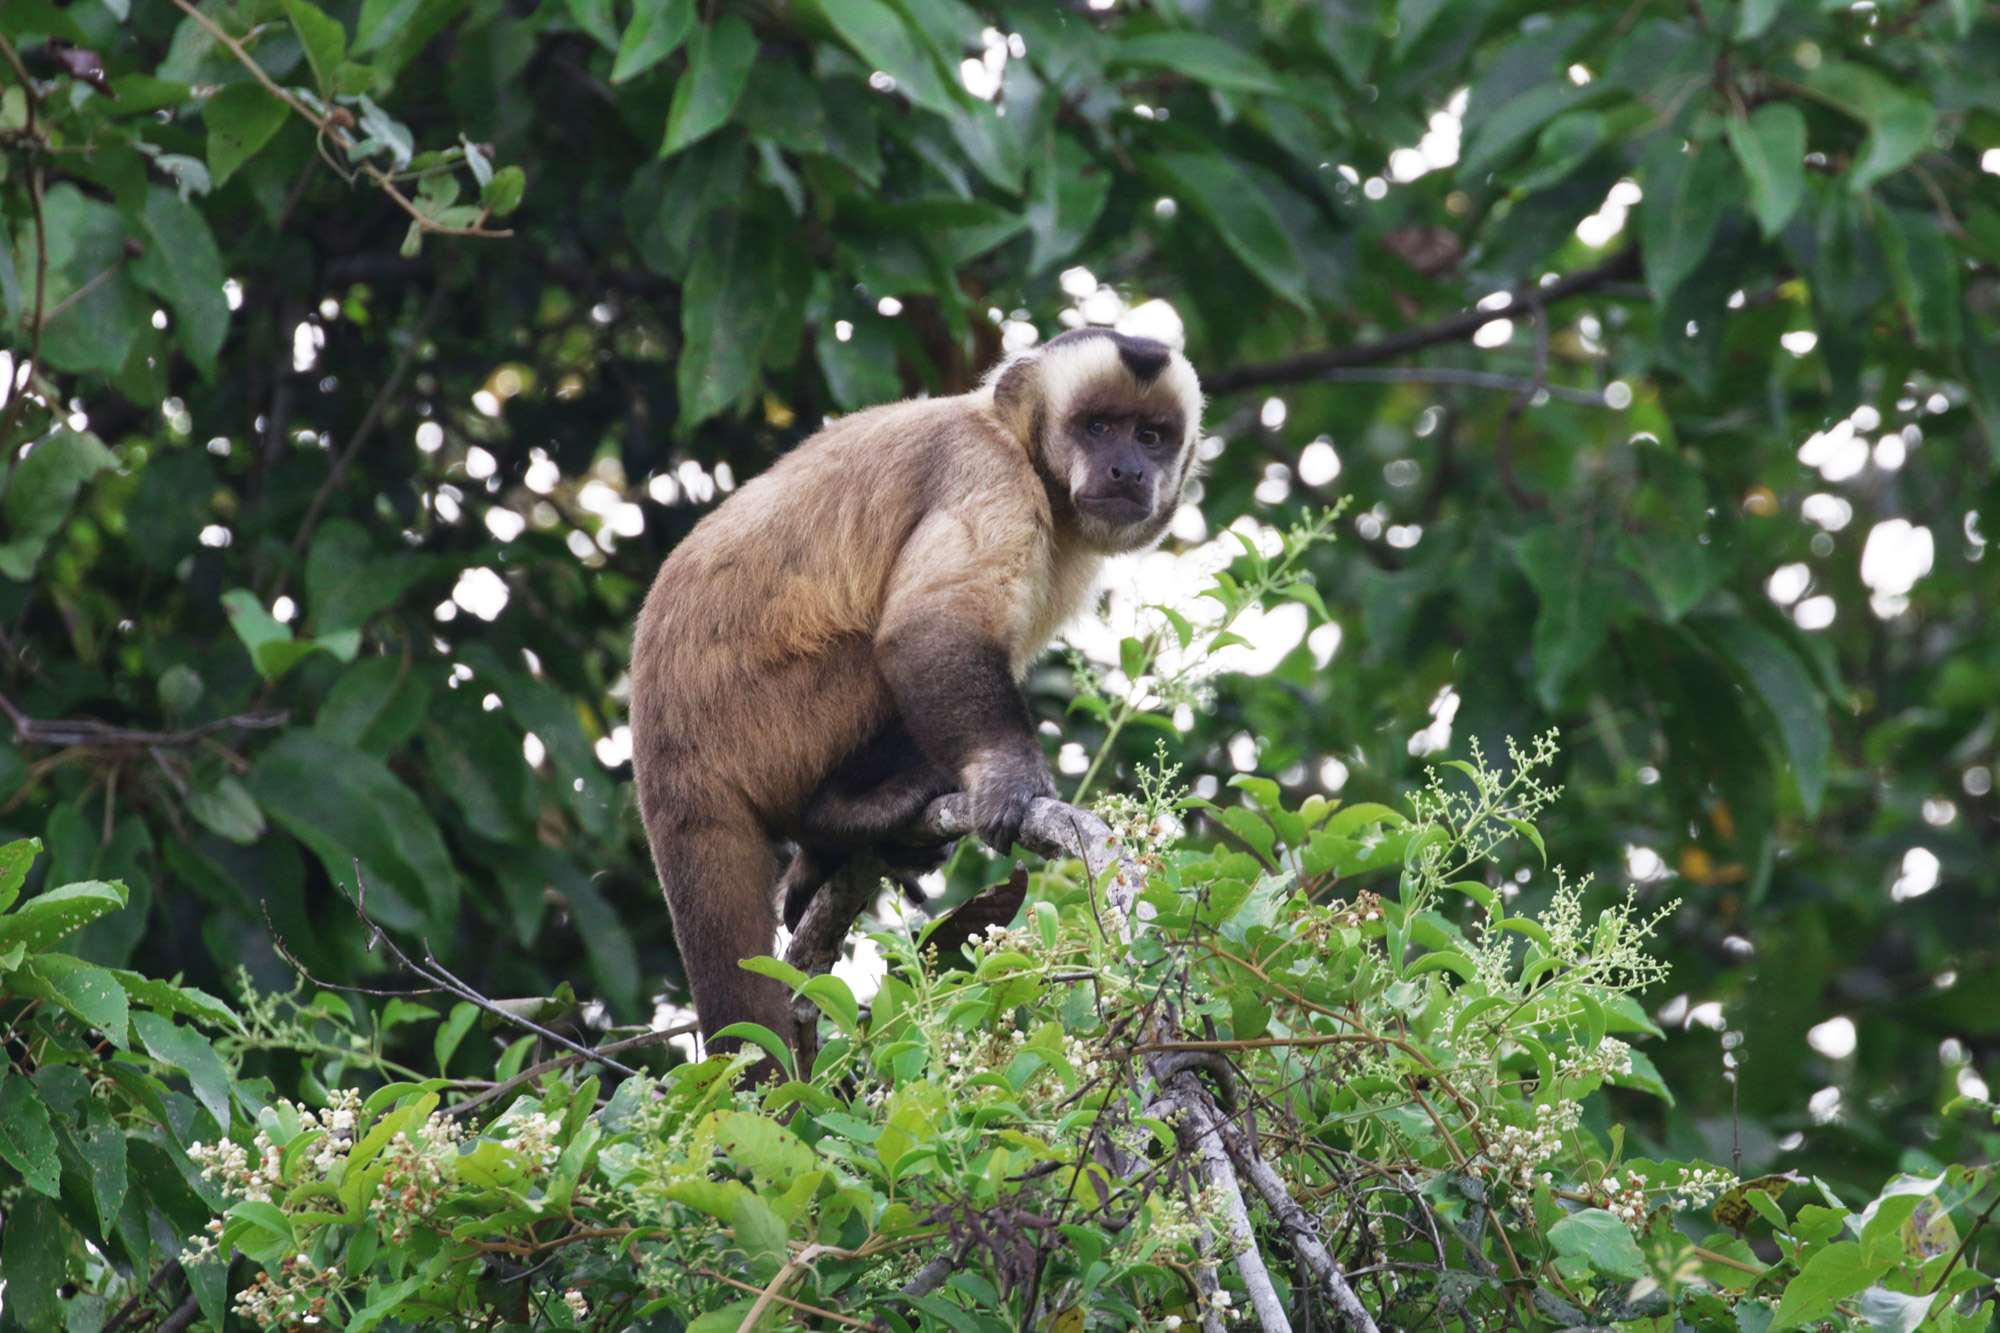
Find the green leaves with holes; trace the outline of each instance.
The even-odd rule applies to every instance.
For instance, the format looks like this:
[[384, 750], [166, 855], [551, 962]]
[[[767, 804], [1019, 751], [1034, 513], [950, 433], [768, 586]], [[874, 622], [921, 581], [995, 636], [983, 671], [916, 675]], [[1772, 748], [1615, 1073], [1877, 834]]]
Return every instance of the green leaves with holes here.
[[0, 1072], [0, 1158], [16, 1170], [30, 1189], [54, 1199], [57, 1195], [58, 1167], [56, 1138], [51, 1128], [48, 1108], [27, 1076], [6, 1069]]

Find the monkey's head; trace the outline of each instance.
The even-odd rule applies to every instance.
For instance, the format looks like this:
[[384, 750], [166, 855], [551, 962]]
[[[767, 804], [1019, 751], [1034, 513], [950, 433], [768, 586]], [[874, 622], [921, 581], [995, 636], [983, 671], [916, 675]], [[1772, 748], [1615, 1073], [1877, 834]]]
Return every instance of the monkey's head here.
[[1197, 376], [1185, 358], [1165, 343], [1096, 327], [1070, 331], [1000, 367], [991, 380], [995, 415], [1029, 449], [1050, 490], [1059, 521], [1068, 523], [1091, 547], [1110, 553], [1152, 545], [1167, 530], [1195, 464], [1203, 401]]

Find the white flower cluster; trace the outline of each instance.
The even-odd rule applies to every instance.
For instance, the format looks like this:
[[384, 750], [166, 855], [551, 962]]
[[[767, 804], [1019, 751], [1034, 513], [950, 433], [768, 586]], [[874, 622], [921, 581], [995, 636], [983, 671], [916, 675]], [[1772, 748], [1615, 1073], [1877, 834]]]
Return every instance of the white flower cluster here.
[[1616, 1172], [1606, 1175], [1600, 1186], [1606, 1198], [1604, 1207], [1628, 1226], [1636, 1230], [1643, 1224], [1649, 1210], [1644, 1183], [1635, 1172], [1629, 1183], [1622, 1184]]
[[268, 1272], [259, 1272], [237, 1295], [234, 1312], [264, 1327], [315, 1327], [323, 1324], [330, 1290], [340, 1285], [337, 1274], [320, 1268], [303, 1254], [284, 1259], [275, 1278]]
[[1681, 1207], [1691, 1209], [1705, 1208], [1738, 1181], [1734, 1173], [1724, 1168], [1702, 1169], [1681, 1168], [1679, 1179], [1673, 1190]]
[[[273, 1191], [285, 1188], [282, 1172], [282, 1151], [265, 1130], [259, 1129], [249, 1150], [227, 1138], [209, 1146], [197, 1142], [188, 1148], [189, 1158], [202, 1168], [202, 1177], [249, 1201], [272, 1202]], [[326, 1135], [310, 1162], [322, 1176], [340, 1162], [353, 1144], [356, 1121], [363, 1104], [359, 1092], [344, 1089], [336, 1093], [324, 1116], [310, 1108], [282, 1103], [294, 1115], [302, 1133], [324, 1131]]]
[[589, 1316], [589, 1306], [587, 1300], [577, 1288], [569, 1288], [564, 1293], [563, 1300], [574, 1320], [580, 1324]]
[[[936, 1056], [934, 1063], [938, 1069], [949, 1071], [943, 1080], [948, 1088], [957, 1089], [979, 1074], [1006, 1070], [1024, 1048], [1029, 1034], [1019, 1029], [1005, 1032], [971, 1033], [947, 1028], [933, 1034]], [[1090, 1043], [1073, 1035], [1064, 1038], [1063, 1056], [1077, 1073], [1079, 1080], [1086, 1083], [1100, 1076], [1104, 1067]]]
[[[1534, 1125], [1527, 1127], [1504, 1126], [1492, 1140], [1486, 1155], [1491, 1164], [1496, 1182], [1525, 1190], [1533, 1187], [1536, 1168], [1554, 1156], [1560, 1147], [1562, 1134], [1575, 1129], [1580, 1122], [1581, 1108], [1577, 1102], [1565, 1101], [1560, 1103], [1536, 1105], [1534, 1112]], [[1469, 1169], [1475, 1176], [1485, 1174], [1476, 1161]]]
[[521, 1165], [532, 1173], [538, 1169], [551, 1166], [560, 1158], [561, 1149], [556, 1140], [562, 1128], [563, 1118], [536, 1111], [510, 1122], [504, 1122], [495, 1128], [511, 1129], [510, 1144], [521, 1159]]
[[1630, 1045], [1616, 1037], [1604, 1036], [1594, 1051], [1576, 1054], [1564, 1062], [1559, 1071], [1562, 1076], [1593, 1075], [1609, 1078], [1631, 1075], [1633, 1069]]

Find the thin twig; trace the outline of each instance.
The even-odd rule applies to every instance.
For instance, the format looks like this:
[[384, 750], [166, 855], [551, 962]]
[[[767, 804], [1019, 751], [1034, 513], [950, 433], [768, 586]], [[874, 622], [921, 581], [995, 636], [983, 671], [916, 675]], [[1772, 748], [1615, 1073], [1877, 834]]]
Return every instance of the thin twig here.
[[1994, 1199], [1981, 1214], [1958, 1245], [1946, 1267], [1940, 1274], [1930, 1293], [1934, 1294], [1940, 1290], [1969, 1247], [1971, 1242], [2000, 1206], [2000, 1191], [1997, 1191]]
[[119, 258], [89, 279], [77, 289], [66, 296], [39, 318], [39, 324], [44, 327], [51, 323], [60, 315], [82, 300], [118, 273], [126, 264], [128, 256], [121, 254]]
[[[326, 117], [315, 112], [273, 79], [239, 42], [188, 0], [173, 0], [174, 4], [194, 20], [231, 53], [265, 90], [314, 126], [321, 137], [331, 135], [345, 148], [349, 146], [346, 136]], [[483, 226], [487, 213], [482, 209], [479, 220], [469, 227], [448, 226], [437, 222], [424, 213], [397, 188], [391, 175], [364, 159], [359, 164], [363, 172], [426, 232], [439, 235], [490, 238], [508, 238], [514, 234], [511, 229], [489, 229]]]
[[217, 733], [235, 729], [265, 729], [282, 726], [291, 719], [288, 711], [246, 713], [219, 719], [180, 731], [166, 732], [124, 728], [90, 720], [43, 720], [30, 717], [4, 695], [0, 695], [0, 710], [13, 724], [17, 741], [23, 745], [113, 747], [117, 748], [186, 747]]
[[1235, 367], [1213, 377], [1203, 386], [1214, 396], [1254, 387], [1318, 379], [1327, 371], [1388, 361], [1439, 344], [1463, 341], [1485, 324], [1525, 308], [1539, 308], [1602, 289], [1639, 271], [1638, 250], [1629, 247], [1592, 268], [1568, 276], [1546, 286], [1526, 285], [1512, 293], [1512, 304], [1501, 310], [1469, 310], [1422, 327], [1371, 342], [1326, 349], [1273, 362]]
[[[799, 1311], [832, 1320], [845, 1326], [873, 1331], [881, 1325], [835, 1311], [782, 1296], [772, 1296], [773, 1301]], [[765, 1290], [705, 1266], [690, 1268], [691, 1273], [718, 1281], [734, 1288], [761, 1296]]]
[[1485, 371], [1445, 367], [1359, 367], [1329, 370], [1316, 377], [1322, 383], [1412, 383], [1485, 389], [1516, 394], [1540, 390], [1557, 400], [1584, 406], [1606, 408], [1610, 406], [1602, 392], [1546, 383], [1532, 378]]
[[[520, 1087], [529, 1085], [547, 1074], [587, 1063], [584, 1058], [573, 1053], [540, 1062], [464, 1101], [443, 1110], [439, 1113], [449, 1117], [464, 1114], [483, 1104], [500, 1098]], [[614, 1055], [660, 1043], [675, 1037], [699, 1032], [699, 1024], [691, 1023], [652, 1031], [602, 1045], [595, 1050], [601, 1055]]]
[[1493, 448], [1495, 463], [1503, 484], [1518, 506], [1524, 509], [1544, 508], [1545, 501], [1520, 482], [1513, 469], [1511, 445], [1513, 429], [1524, 412], [1545, 388], [1549, 350], [1548, 318], [1545, 309], [1537, 305], [1533, 311], [1535, 342], [1534, 378], [1523, 385], [1508, 405], [1495, 436]]

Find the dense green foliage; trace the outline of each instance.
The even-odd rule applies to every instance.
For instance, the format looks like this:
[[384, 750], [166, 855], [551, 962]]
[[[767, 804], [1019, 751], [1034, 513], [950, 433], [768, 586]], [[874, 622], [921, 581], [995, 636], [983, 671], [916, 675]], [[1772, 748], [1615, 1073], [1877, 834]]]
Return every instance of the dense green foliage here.
[[[1662, 0], [1613, 5], [1354, 0], [969, 7], [957, 1], [402, 0], [6, 0], [0, 302], [14, 391], [0, 410], [0, 691], [16, 733], [0, 739], [0, 822], [49, 848], [28, 887], [116, 879], [133, 900], [64, 943], [77, 958], [225, 992], [239, 964], [275, 993], [293, 984], [273, 937], [323, 980], [395, 985], [336, 885], [489, 995], [582, 995], [631, 1024], [677, 966], [635, 821], [618, 727], [630, 619], [661, 554], [719, 497], [831, 414], [906, 392], [964, 389], [1010, 340], [1170, 302], [1212, 392], [1217, 452], [1180, 563], [1143, 565], [1145, 599], [1181, 601], [1234, 551], [1200, 539], [1233, 523], [1260, 549], [1306, 505], [1351, 495], [1338, 541], [1302, 555], [1310, 597], [1241, 620], [1240, 672], [1157, 693], [1158, 638], [1114, 585], [1111, 626], [1078, 632], [1097, 660], [1038, 671], [1030, 695], [1099, 789], [1125, 787], [1162, 735], [1198, 791], [1260, 766], [1294, 807], [1314, 793], [1400, 803], [1435, 758], [1562, 726], [1564, 798], [1544, 816], [1552, 860], [1681, 904], [1661, 945], [1674, 981], [1643, 1000], [1674, 1032], [1646, 1045], [1677, 1102], [1603, 1093], [1645, 1153], [1813, 1173], [1861, 1202], [1899, 1168], [1925, 1175], [1993, 1153], [1988, 1122], [1944, 1109], [2000, 1075], [2000, 888], [1988, 857], [2000, 658], [1986, 550], [2000, 441], [2000, 21], [1973, 3]], [[1494, 875], [1524, 912], [1556, 894], [1538, 856], [1510, 851]], [[507, 1042], [465, 1040], [438, 1073], [491, 1074]], [[953, 866], [954, 895], [1002, 874], [971, 848]], [[413, 1028], [383, 1058], [435, 1063]], [[286, 1095], [318, 1097], [291, 1065], [267, 1071]]]
[[[1019, 927], [988, 926], [948, 958], [924, 935], [875, 934], [892, 970], [865, 1012], [846, 982], [760, 961], [818, 1006], [826, 1039], [808, 1071], [765, 1033], [787, 1074], [758, 1096], [731, 1084], [759, 1051], [624, 1079], [603, 1102], [599, 1078], [529, 1070], [498, 1085], [399, 1081], [343, 1001], [248, 1000], [248, 1023], [208, 996], [49, 951], [73, 930], [124, 906], [117, 887], [93, 882], [44, 892], [0, 920], [0, 1014], [36, 1072], [0, 1074], [0, 1156], [21, 1178], [7, 1217], [6, 1317], [29, 1332], [100, 1327], [146, 1307], [141, 1279], [161, 1263], [180, 1322], [233, 1315], [261, 1328], [680, 1329], [703, 1333], [805, 1324], [971, 1330], [1224, 1326], [1369, 1328], [1514, 1317], [1541, 1329], [1616, 1324], [1759, 1333], [1800, 1327], [1974, 1333], [1990, 1323], [1989, 1279], [1968, 1258], [1990, 1173], [1962, 1168], [1895, 1178], [1858, 1210], [1821, 1181], [1775, 1176], [1739, 1184], [1729, 1168], [1631, 1153], [1600, 1089], [1668, 1095], [1649, 1059], [1616, 1034], [1662, 1034], [1632, 997], [1661, 978], [1646, 943], [1658, 922], [1627, 901], [1589, 918], [1583, 885], [1563, 878], [1541, 918], [1515, 914], [1479, 874], [1555, 797], [1532, 776], [1554, 753], [1544, 741], [1508, 776], [1474, 762], [1416, 794], [1414, 821], [1378, 804], [1286, 803], [1274, 782], [1246, 777], [1229, 826], [1245, 848], [1172, 849], [1180, 830], [1170, 769], [1115, 803], [1117, 838], [1148, 879], [1127, 916], [1107, 908], [1115, 869], [1096, 882], [1060, 866], [1029, 891]], [[1264, 1199], [1293, 1265], [1258, 1264], [1242, 1186], [1208, 1167], [1225, 1156]], [[282, 1052], [306, 1057], [310, 1106], [274, 1096], [243, 1062]], [[1309, 1260], [1339, 1254], [1373, 1325], [1339, 1315]], [[1399, 893], [1334, 896], [1344, 880], [1400, 864]], [[1202, 1148], [1215, 1105], [1188, 1080], [1197, 1065], [1214, 1075], [1231, 1127]], [[6, 848], [0, 898], [17, 894], [35, 844]], [[436, 1034], [441, 1067], [468, 1027], [453, 1016]], [[400, 1000], [379, 1026], [439, 1017]]]

